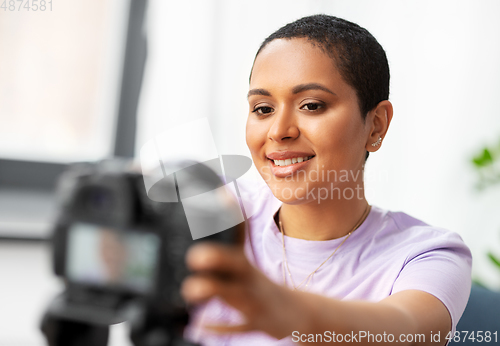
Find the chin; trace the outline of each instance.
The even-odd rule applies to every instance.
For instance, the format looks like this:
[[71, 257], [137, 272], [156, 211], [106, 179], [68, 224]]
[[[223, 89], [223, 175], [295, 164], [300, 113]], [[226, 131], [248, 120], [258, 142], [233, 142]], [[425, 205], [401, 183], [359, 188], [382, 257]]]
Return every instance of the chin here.
[[268, 181], [267, 180], [267, 184], [274, 196], [282, 202], [286, 204], [297, 205], [306, 203], [316, 200], [316, 196], [307, 195], [308, 187], [304, 184], [298, 185], [284, 182]]

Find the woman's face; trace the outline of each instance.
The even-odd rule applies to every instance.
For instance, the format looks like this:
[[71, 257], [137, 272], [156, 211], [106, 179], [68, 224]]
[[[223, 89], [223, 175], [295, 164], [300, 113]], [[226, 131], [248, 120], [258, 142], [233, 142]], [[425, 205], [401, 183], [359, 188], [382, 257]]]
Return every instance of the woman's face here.
[[361, 116], [356, 91], [345, 82], [337, 70], [334, 61], [319, 48], [313, 45], [305, 39], [278, 39], [269, 43], [256, 58], [250, 82], [250, 90], [248, 94], [249, 112], [246, 129], [246, 139], [255, 165], [277, 198], [287, 203], [296, 204], [328, 198], [337, 198], [338, 194], [329, 192], [336, 187], [354, 189], [362, 183], [362, 169], [365, 157], [367, 141], [370, 129]]

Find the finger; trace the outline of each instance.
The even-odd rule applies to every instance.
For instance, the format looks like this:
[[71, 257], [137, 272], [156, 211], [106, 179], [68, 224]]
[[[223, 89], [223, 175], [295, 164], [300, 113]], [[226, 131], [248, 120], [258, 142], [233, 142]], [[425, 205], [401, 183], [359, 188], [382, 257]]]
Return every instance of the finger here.
[[185, 301], [190, 304], [199, 304], [207, 301], [214, 297], [220, 298], [228, 304], [241, 312], [250, 320], [265, 313], [269, 305], [266, 295], [267, 290], [263, 288], [262, 292], [257, 294], [249, 285], [239, 280], [220, 280], [216, 277], [203, 275], [194, 275], [186, 279], [183, 283], [181, 289], [181, 293]]
[[183, 282], [181, 286], [181, 294], [186, 302], [194, 304], [198, 304], [208, 300], [213, 297], [218, 295], [218, 290], [213, 278], [205, 277], [198, 275], [186, 278]]
[[250, 265], [244, 254], [243, 250], [239, 248], [231, 246], [220, 244], [206, 242], [194, 245], [188, 250], [186, 257], [186, 262], [189, 268], [193, 271], [213, 271], [235, 275], [244, 275], [248, 270]]
[[207, 329], [214, 332], [223, 334], [224, 333], [234, 333], [247, 332], [255, 330], [256, 329], [249, 324], [247, 322], [246, 324], [234, 325], [203, 325], [203, 328]]
[[196, 274], [185, 279], [181, 287], [181, 293], [184, 299], [189, 303], [198, 304], [217, 296], [233, 305], [242, 305], [245, 299], [241, 297], [245, 297], [245, 285], [237, 281], [231, 280], [222, 280], [217, 276], [213, 276], [205, 274]]

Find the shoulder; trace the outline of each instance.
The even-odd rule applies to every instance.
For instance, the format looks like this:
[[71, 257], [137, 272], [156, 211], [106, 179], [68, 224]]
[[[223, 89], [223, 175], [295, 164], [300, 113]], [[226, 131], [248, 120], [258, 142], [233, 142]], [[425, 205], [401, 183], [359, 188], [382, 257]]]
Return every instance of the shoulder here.
[[[354, 257], [363, 267], [374, 269], [371, 263], [376, 263], [377, 267], [388, 269], [397, 274], [395, 288], [409, 287], [405, 285], [411, 281], [410, 286], [414, 286], [415, 282], [421, 279], [430, 285], [434, 284], [439, 286], [442, 278], [454, 275], [460, 280], [470, 281], [470, 276], [472, 260], [471, 252], [460, 236], [456, 233], [440, 227], [432, 226], [403, 212], [394, 212], [374, 206], [363, 225], [351, 236], [351, 251], [347, 256]], [[438, 272], [447, 272], [447, 274], [440, 276]], [[438, 279], [433, 283], [433, 279]]]
[[458, 233], [440, 227], [432, 226], [418, 219], [403, 212], [397, 212], [384, 210], [376, 208], [383, 217], [379, 230], [379, 236], [384, 237], [391, 238], [392, 242], [396, 242], [396, 246], [405, 248], [407, 252], [407, 258], [406, 263], [423, 254], [437, 251], [442, 254], [446, 253], [450, 256], [454, 255], [454, 257], [465, 259], [467, 262], [471, 262], [471, 254], [469, 249], [463, 241]]

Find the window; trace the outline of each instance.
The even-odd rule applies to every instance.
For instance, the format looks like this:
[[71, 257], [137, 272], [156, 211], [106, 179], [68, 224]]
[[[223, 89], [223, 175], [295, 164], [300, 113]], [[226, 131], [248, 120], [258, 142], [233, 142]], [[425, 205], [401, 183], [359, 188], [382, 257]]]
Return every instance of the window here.
[[[0, 205], [7, 206], [0, 211], [0, 236], [11, 235], [17, 237], [37, 235], [45, 237], [54, 210], [53, 191], [57, 177], [70, 162], [91, 161], [113, 156], [133, 157], [135, 134], [135, 114], [146, 54], [143, 26], [146, 1], [100, 0], [55, 1], [43, 11], [16, 6], [14, 10], [0, 8], [0, 41], [5, 49], [0, 50]], [[32, 219], [31, 215], [44, 214]]]

